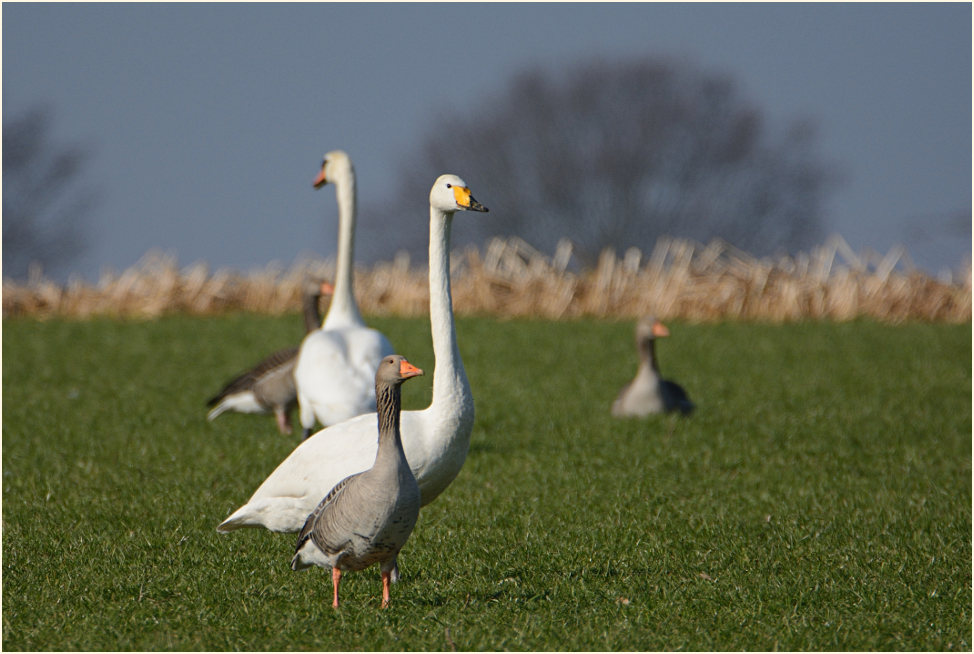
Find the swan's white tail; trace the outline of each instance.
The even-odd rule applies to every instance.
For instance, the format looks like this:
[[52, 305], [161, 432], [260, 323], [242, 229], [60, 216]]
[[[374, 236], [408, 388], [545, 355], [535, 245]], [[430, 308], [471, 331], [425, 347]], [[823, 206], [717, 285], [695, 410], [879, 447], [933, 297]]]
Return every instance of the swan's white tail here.
[[227, 533], [242, 528], [253, 528], [262, 527], [271, 531], [288, 533], [300, 531], [316, 503], [311, 503], [305, 498], [282, 498], [278, 497], [266, 502], [260, 500], [256, 503], [248, 503], [239, 508], [216, 527], [219, 533]]

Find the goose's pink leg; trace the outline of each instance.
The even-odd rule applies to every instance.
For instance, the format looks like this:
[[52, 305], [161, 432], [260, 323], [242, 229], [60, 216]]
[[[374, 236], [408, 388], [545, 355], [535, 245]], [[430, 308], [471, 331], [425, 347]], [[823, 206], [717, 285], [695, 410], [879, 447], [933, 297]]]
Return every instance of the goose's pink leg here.
[[390, 598], [390, 582], [391, 572], [382, 571], [381, 575], [383, 587], [383, 591], [382, 608], [387, 608], [389, 604]]
[[333, 607], [338, 609], [339, 603], [339, 588], [340, 580], [342, 575], [341, 570], [336, 567], [332, 567], [333, 586], [334, 590]]
[[290, 415], [283, 409], [275, 409], [275, 415], [279, 431], [283, 434], [292, 434], [292, 428], [290, 422]]

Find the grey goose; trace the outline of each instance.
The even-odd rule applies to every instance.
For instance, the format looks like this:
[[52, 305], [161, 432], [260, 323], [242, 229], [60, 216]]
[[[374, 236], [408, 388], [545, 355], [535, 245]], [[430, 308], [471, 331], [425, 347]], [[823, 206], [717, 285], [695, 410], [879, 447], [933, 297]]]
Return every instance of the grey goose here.
[[[207, 406], [212, 407], [206, 418], [211, 421], [226, 411], [261, 414], [274, 413], [279, 431], [285, 434], [292, 433], [290, 413], [298, 401], [293, 372], [299, 348], [295, 346], [273, 352], [254, 366], [233, 378], [215, 395], [207, 401]], [[306, 333], [318, 329], [321, 319], [319, 304], [321, 297], [330, 297], [334, 289], [329, 282], [307, 283], [303, 293], [303, 314]]]
[[662, 412], [678, 412], [684, 415], [689, 415], [695, 407], [682, 386], [661, 376], [655, 350], [656, 339], [669, 336], [669, 330], [663, 323], [652, 317], [646, 317], [638, 321], [635, 332], [636, 342], [640, 360], [635, 378], [621, 390], [612, 406], [612, 415], [619, 417], [641, 417]]
[[359, 571], [379, 563], [382, 582], [382, 608], [388, 607], [390, 583], [397, 555], [407, 540], [417, 521], [421, 500], [419, 487], [405, 456], [400, 433], [401, 387], [403, 381], [424, 373], [399, 355], [391, 355], [382, 359], [375, 376], [378, 440], [374, 463], [371, 468], [344, 478], [331, 489], [308, 517], [299, 535], [291, 566], [292, 570], [302, 570], [315, 565], [332, 570], [333, 594], [333, 607], [339, 607], [339, 585], [343, 571]]

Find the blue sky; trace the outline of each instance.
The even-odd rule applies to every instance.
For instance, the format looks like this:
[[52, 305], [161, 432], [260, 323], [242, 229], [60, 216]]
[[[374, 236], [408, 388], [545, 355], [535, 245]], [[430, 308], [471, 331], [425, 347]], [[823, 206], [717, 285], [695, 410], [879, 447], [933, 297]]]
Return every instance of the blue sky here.
[[[807, 116], [819, 125], [821, 155], [839, 166], [845, 179], [827, 206], [827, 227], [860, 248], [882, 251], [902, 242], [917, 263], [934, 272], [957, 264], [971, 252], [971, 4], [809, 4], [503, 3], [91, 4], [3, 3], [3, 118], [42, 103], [54, 110], [54, 138], [91, 148], [83, 182], [101, 190], [101, 201], [90, 219], [91, 244], [61, 275], [75, 274], [94, 282], [103, 268], [125, 269], [154, 247], [176, 255], [183, 266], [197, 261], [247, 271], [275, 261], [286, 266], [301, 255], [333, 256], [335, 233], [334, 192], [313, 192], [310, 185], [325, 150], [344, 148], [355, 161], [361, 204], [394, 198], [403, 161], [442, 112], [467, 110], [486, 105], [516, 71], [539, 65], [556, 68], [594, 57], [671, 56], [733, 76], [747, 97], [776, 122]], [[468, 179], [478, 198], [490, 207], [490, 192]]]

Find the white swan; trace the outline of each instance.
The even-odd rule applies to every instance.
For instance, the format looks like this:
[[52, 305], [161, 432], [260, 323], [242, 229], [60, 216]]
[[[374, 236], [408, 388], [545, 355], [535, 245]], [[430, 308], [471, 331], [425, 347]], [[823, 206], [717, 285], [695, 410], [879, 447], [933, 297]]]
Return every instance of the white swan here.
[[[474, 402], [457, 346], [449, 277], [449, 254], [451, 225], [454, 212], [459, 210], [488, 211], [474, 200], [465, 183], [454, 174], [438, 177], [430, 193], [430, 232], [429, 255], [430, 317], [435, 361], [432, 402], [425, 410], [401, 412], [402, 441], [406, 457], [420, 487], [422, 506], [431, 503], [457, 476], [466, 458], [474, 417]], [[247, 502], [216, 528], [223, 533], [242, 527], [261, 527], [280, 532], [298, 531], [323, 496], [341, 479], [368, 468], [374, 461], [377, 447], [374, 435], [377, 417], [374, 412], [325, 428], [301, 443], [270, 475]]]
[[320, 188], [329, 182], [335, 185], [339, 212], [339, 229], [334, 292], [330, 307], [320, 328], [308, 334], [302, 342], [294, 372], [301, 423], [305, 439], [310, 434], [316, 418], [324, 427], [373, 410], [375, 406], [374, 374], [382, 358], [395, 352], [383, 333], [366, 326], [359, 312], [353, 289], [353, 265], [356, 198], [354, 169], [346, 153], [338, 150], [325, 154], [320, 173], [314, 181], [314, 188]]

